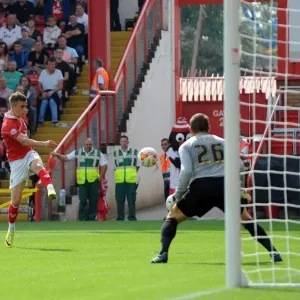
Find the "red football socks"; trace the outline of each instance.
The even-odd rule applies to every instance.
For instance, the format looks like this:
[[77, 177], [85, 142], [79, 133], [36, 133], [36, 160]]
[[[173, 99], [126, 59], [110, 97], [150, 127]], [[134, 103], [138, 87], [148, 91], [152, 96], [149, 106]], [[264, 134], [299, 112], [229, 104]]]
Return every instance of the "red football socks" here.
[[52, 184], [52, 181], [50, 176], [46, 169], [41, 169], [38, 174], [39, 177], [43, 185], [46, 187], [50, 184]]
[[18, 207], [15, 207], [11, 204], [10, 203], [8, 210], [8, 222], [11, 224], [15, 223], [16, 220], [18, 215]]

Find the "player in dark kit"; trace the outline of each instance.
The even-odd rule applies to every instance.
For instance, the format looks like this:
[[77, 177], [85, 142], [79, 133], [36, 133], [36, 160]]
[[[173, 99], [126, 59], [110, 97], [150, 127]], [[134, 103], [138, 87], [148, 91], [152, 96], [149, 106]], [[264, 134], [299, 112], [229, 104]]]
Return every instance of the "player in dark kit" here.
[[[169, 247], [176, 234], [178, 224], [195, 215], [201, 217], [216, 206], [224, 212], [224, 139], [214, 135], [209, 134], [210, 127], [209, 118], [203, 114], [195, 114], [190, 121], [190, 129], [192, 137], [179, 147], [179, 154], [181, 162], [181, 168], [178, 185], [174, 194], [168, 197], [167, 202], [173, 204], [161, 229], [161, 241], [162, 247], [160, 253], [152, 259], [151, 263], [167, 263]], [[281, 263], [282, 259], [280, 255], [272, 244], [264, 229], [258, 223], [256, 226], [252, 223], [242, 224], [258, 242], [269, 251], [272, 261]], [[246, 208], [241, 207], [241, 219], [245, 221], [253, 220]], [[241, 199], [242, 205], [246, 204], [250, 197], [247, 193], [241, 192]], [[243, 164], [241, 160], [241, 170], [243, 170]]]

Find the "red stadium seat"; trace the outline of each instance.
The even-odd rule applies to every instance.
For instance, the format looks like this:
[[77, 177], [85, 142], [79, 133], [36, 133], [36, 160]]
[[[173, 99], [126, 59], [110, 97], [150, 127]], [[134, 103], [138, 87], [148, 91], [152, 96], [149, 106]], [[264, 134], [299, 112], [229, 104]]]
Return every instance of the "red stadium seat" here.
[[37, 85], [38, 83], [39, 75], [37, 74], [31, 74], [33, 75], [28, 75], [29, 79], [30, 78], [32, 85]]
[[46, 23], [43, 15], [36, 15], [35, 18], [36, 25], [45, 25], [45, 23]]

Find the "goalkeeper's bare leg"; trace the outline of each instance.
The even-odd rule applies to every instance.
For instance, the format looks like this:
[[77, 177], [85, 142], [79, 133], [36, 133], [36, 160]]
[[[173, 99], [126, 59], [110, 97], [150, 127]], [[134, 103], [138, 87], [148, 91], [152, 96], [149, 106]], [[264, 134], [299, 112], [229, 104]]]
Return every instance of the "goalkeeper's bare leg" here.
[[[270, 255], [271, 258], [273, 262], [282, 262], [282, 260], [281, 256], [274, 246], [273, 246], [271, 241], [267, 234], [261, 225], [257, 223], [256, 224], [255, 226], [254, 223], [242, 223], [243, 227], [250, 233], [252, 237], [256, 239], [265, 249], [269, 251]], [[241, 216], [242, 221], [252, 221], [253, 219], [249, 213], [248, 212], [246, 208], [245, 207], [242, 211]]]

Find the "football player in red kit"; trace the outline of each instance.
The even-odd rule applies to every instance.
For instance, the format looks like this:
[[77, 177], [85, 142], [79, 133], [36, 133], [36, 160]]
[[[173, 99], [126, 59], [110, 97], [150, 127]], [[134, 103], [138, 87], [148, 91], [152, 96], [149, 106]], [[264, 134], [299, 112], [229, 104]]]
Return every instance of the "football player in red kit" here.
[[8, 221], [9, 225], [8, 232], [5, 239], [5, 246], [12, 248], [15, 232], [15, 223], [18, 214], [18, 210], [22, 197], [23, 191], [28, 181], [30, 175], [37, 174], [45, 187], [47, 187], [48, 193], [48, 197], [52, 200], [56, 200], [56, 193], [51, 180], [50, 176], [44, 167], [40, 157], [33, 149], [35, 147], [55, 148], [57, 146], [55, 142], [51, 141], [36, 141], [27, 137], [27, 127], [24, 121], [23, 117], [25, 117], [27, 110], [27, 99], [23, 94], [16, 92], [9, 97], [9, 101], [11, 108], [9, 112], [5, 114], [4, 121], [2, 127], [2, 135], [11, 172], [10, 179], [11, 199], [11, 203], [8, 209]]

